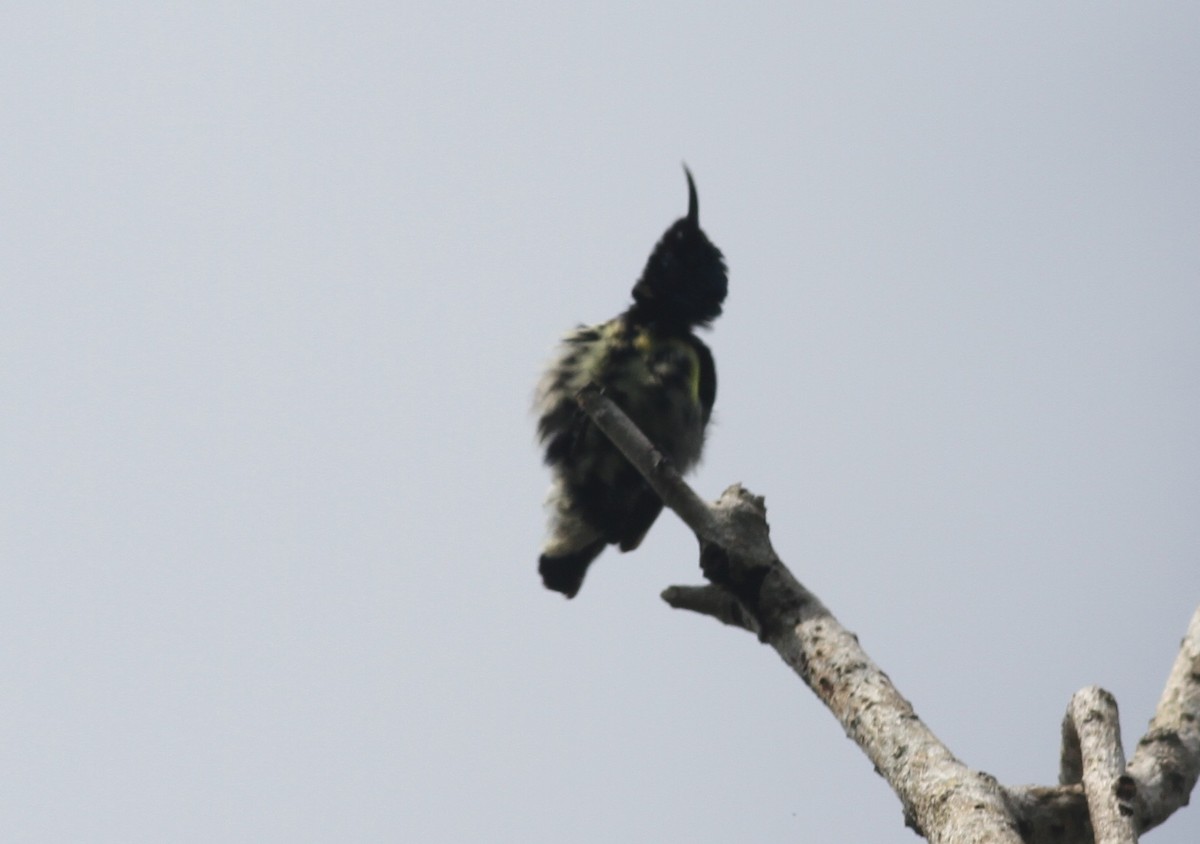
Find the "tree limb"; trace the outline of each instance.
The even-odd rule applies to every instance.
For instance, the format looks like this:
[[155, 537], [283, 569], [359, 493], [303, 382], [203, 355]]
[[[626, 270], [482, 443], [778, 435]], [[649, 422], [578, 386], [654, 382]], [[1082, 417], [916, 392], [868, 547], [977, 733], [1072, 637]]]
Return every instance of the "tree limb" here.
[[1148, 731], [1139, 742], [1127, 771], [1137, 782], [1137, 825], [1140, 832], [1160, 824], [1176, 810], [1186, 805], [1200, 775], [1200, 607], [1191, 620]]
[[1063, 746], [1060, 782], [1065, 785], [1082, 781], [1096, 844], [1136, 844], [1137, 836], [1134, 825], [1132, 800], [1137, 791], [1135, 781], [1125, 773], [1125, 759], [1121, 744], [1117, 705], [1111, 693], [1092, 685], [1076, 693], [1072, 699], [1063, 723]]
[[[663, 501], [683, 519], [701, 542], [701, 568], [710, 585], [669, 587], [661, 595], [671, 607], [695, 611], [757, 634], [761, 641], [772, 646], [830, 710], [901, 799], [907, 824], [935, 844], [1082, 844], [1136, 841], [1132, 835], [1158, 824], [1186, 802], [1200, 772], [1200, 608], [1195, 615], [1153, 721], [1126, 773], [1114, 731], [1098, 729], [1097, 747], [1108, 747], [1108, 756], [1091, 750], [1093, 727], [1086, 710], [1072, 720], [1074, 735], [1064, 742], [1063, 785], [1004, 788], [994, 778], [962, 764], [919, 719], [910, 704], [820, 600], [797, 581], [771, 547], [764, 501], [735, 483], [712, 505], [703, 502], [625, 414], [593, 386], [577, 395], [580, 406], [641, 473]], [[1120, 837], [1093, 838], [1091, 818], [1106, 819], [1096, 825], [1107, 836], [1109, 808], [1124, 825]], [[1089, 799], [1094, 792], [1098, 802], [1089, 818]], [[1095, 773], [1101, 785], [1088, 786], [1091, 771]], [[1092, 699], [1078, 697], [1082, 708]]]

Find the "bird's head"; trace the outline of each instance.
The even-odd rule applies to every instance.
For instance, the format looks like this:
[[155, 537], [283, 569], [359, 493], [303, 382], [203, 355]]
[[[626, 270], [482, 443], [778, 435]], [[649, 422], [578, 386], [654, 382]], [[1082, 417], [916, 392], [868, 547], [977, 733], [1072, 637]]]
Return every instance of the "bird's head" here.
[[633, 288], [634, 310], [647, 319], [682, 324], [689, 326], [706, 325], [720, 315], [727, 292], [727, 273], [722, 254], [701, 229], [699, 224], [697, 191], [691, 173], [685, 166], [689, 195], [688, 213], [667, 229], [650, 256], [641, 277]]

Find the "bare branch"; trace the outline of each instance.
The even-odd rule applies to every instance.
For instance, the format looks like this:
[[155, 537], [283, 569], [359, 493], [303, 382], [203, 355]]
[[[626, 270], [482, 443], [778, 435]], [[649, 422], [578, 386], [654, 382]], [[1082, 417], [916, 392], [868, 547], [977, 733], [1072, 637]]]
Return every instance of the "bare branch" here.
[[643, 476], [668, 508], [674, 511], [702, 540], [717, 540], [717, 528], [708, 506], [683, 480], [680, 474], [633, 423], [624, 412], [605, 396], [600, 388], [592, 384], [580, 391], [575, 398], [593, 422], [618, 448]]
[[1111, 693], [1092, 685], [1076, 693], [1073, 697], [1064, 720], [1063, 768], [1059, 778], [1065, 785], [1082, 780], [1087, 801], [1096, 844], [1135, 844], [1137, 836], [1134, 826], [1132, 801], [1137, 791], [1135, 781], [1125, 773], [1125, 759], [1121, 744], [1117, 705]]
[[1139, 831], [1145, 831], [1161, 823], [1180, 807], [1186, 805], [1200, 775], [1200, 607], [1192, 618], [1148, 731], [1140, 741], [1128, 768], [1138, 785], [1137, 824]]
[[[1186, 802], [1200, 772], [1200, 609], [1193, 619], [1155, 716], [1126, 773], [1116, 730], [1115, 704], [1101, 703], [1099, 718], [1091, 716], [1096, 698], [1076, 696], [1064, 738], [1061, 786], [1004, 788], [991, 777], [961, 764], [920, 720], [908, 702], [819, 599], [801, 585], [779, 559], [770, 543], [764, 502], [738, 485], [731, 486], [713, 506], [702, 501], [622, 411], [593, 386], [577, 395], [581, 407], [644, 476], [667, 507], [675, 511], [701, 540], [701, 568], [710, 586], [670, 586], [661, 596], [672, 607], [695, 611], [754, 633], [774, 648], [831, 711], [901, 799], [907, 824], [936, 844], [1082, 844], [1136, 841], [1132, 835], [1157, 825]], [[1093, 838], [1092, 818], [1102, 836]], [[1095, 801], [1089, 818], [1089, 798]]]
[[670, 586], [661, 593], [662, 599], [673, 608], [689, 610], [710, 616], [725, 624], [746, 630], [757, 635], [760, 631], [757, 622], [736, 599], [727, 590], [710, 584], [703, 586]]
[[[1005, 792], [992, 777], [973, 771], [958, 761], [919, 719], [911, 706], [861, 648], [856, 637], [842, 626], [823, 604], [793, 577], [771, 547], [763, 500], [735, 484], [711, 508], [696, 495], [622, 412], [596, 389], [582, 391], [577, 399], [596, 425], [606, 433], [646, 478], [668, 507], [677, 512], [701, 540], [701, 567], [712, 588], [672, 587], [663, 596], [671, 605], [695, 610], [747, 629], [757, 627], [761, 641], [768, 642], [830, 709], [851, 738], [858, 743], [900, 797], [908, 824], [936, 844], [1020, 844], [1021, 837]], [[743, 612], [752, 623], [738, 623]]]
[[[1192, 617], [1154, 717], [1127, 768], [1121, 801], [1133, 807], [1133, 824], [1138, 835], [1158, 825], [1187, 802], [1200, 774], [1200, 607]], [[1094, 840], [1083, 787], [1085, 760], [1075, 728], [1064, 723], [1063, 761], [1059, 788], [1028, 786], [1007, 788], [1027, 844], [1059, 844], [1070, 841], [1090, 842]]]

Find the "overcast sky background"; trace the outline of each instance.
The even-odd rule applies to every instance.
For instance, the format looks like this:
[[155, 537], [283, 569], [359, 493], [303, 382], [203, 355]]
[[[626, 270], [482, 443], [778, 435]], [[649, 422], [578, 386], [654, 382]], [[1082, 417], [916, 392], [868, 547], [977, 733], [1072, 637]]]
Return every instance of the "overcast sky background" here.
[[[617, 314], [657, 237], [686, 207], [682, 161], [696, 173], [703, 224], [731, 267], [727, 311], [708, 336], [721, 373], [715, 425], [694, 485], [709, 498], [737, 480], [766, 497], [776, 550], [852, 631], [959, 758], [1012, 784], [1056, 781], [1061, 717], [1074, 690], [1096, 682], [1117, 695], [1129, 753], [1146, 726], [1200, 592], [1200, 6], [1180, 3], [464, 4], [459, 3], [44, 3], [9, 8], [1, 37], [0, 213], [2, 217], [0, 589], [0, 816], [6, 842], [913, 841], [895, 797], [800, 681], [754, 637], [664, 607], [662, 587], [700, 581], [693, 538], [667, 515], [634, 555], [604, 554], [575, 602], [543, 590], [535, 572], [548, 479], [535, 448], [529, 404], [539, 369], [565, 329]], [[1200, 841], [1200, 811], [1189, 808], [1148, 839], [1161, 844]]]

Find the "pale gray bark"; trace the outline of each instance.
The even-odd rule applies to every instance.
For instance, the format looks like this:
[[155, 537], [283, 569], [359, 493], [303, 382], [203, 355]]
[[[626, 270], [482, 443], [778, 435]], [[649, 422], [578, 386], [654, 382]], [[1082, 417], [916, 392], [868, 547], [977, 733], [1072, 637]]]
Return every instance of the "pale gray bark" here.
[[1078, 691], [1072, 699], [1063, 723], [1063, 744], [1060, 782], [1065, 785], [1082, 781], [1096, 844], [1134, 844], [1137, 840], [1132, 802], [1137, 792], [1135, 781], [1125, 773], [1125, 758], [1121, 744], [1117, 705], [1111, 693], [1094, 686]]
[[[1004, 787], [988, 775], [968, 768], [923, 724], [906, 699], [825, 606], [793, 577], [771, 546], [763, 499], [734, 484], [711, 506], [699, 498], [626, 416], [595, 388], [579, 393], [580, 405], [641, 472], [669, 508], [675, 511], [695, 533], [701, 545], [701, 568], [710, 585], [668, 587], [662, 597], [672, 607], [700, 612], [751, 632], [770, 645], [826, 705], [899, 796], [907, 824], [934, 844], [1084, 844], [1134, 841], [1133, 835], [1158, 824], [1186, 802], [1200, 772], [1200, 608], [1195, 614], [1154, 719], [1126, 771], [1115, 726], [1115, 702], [1111, 716], [1091, 717], [1097, 697], [1085, 690], [1072, 701], [1072, 734], [1064, 743], [1063, 775], [1072, 781], [1053, 787]], [[1103, 837], [1093, 837], [1092, 817]], [[1108, 824], [1110, 814], [1125, 826]], [[1097, 804], [1088, 811], [1093, 792]]]
[[1137, 825], [1140, 832], [1158, 825], [1179, 808], [1186, 805], [1200, 775], [1200, 608], [1192, 618], [1148, 731], [1139, 742], [1127, 770], [1137, 784]]

